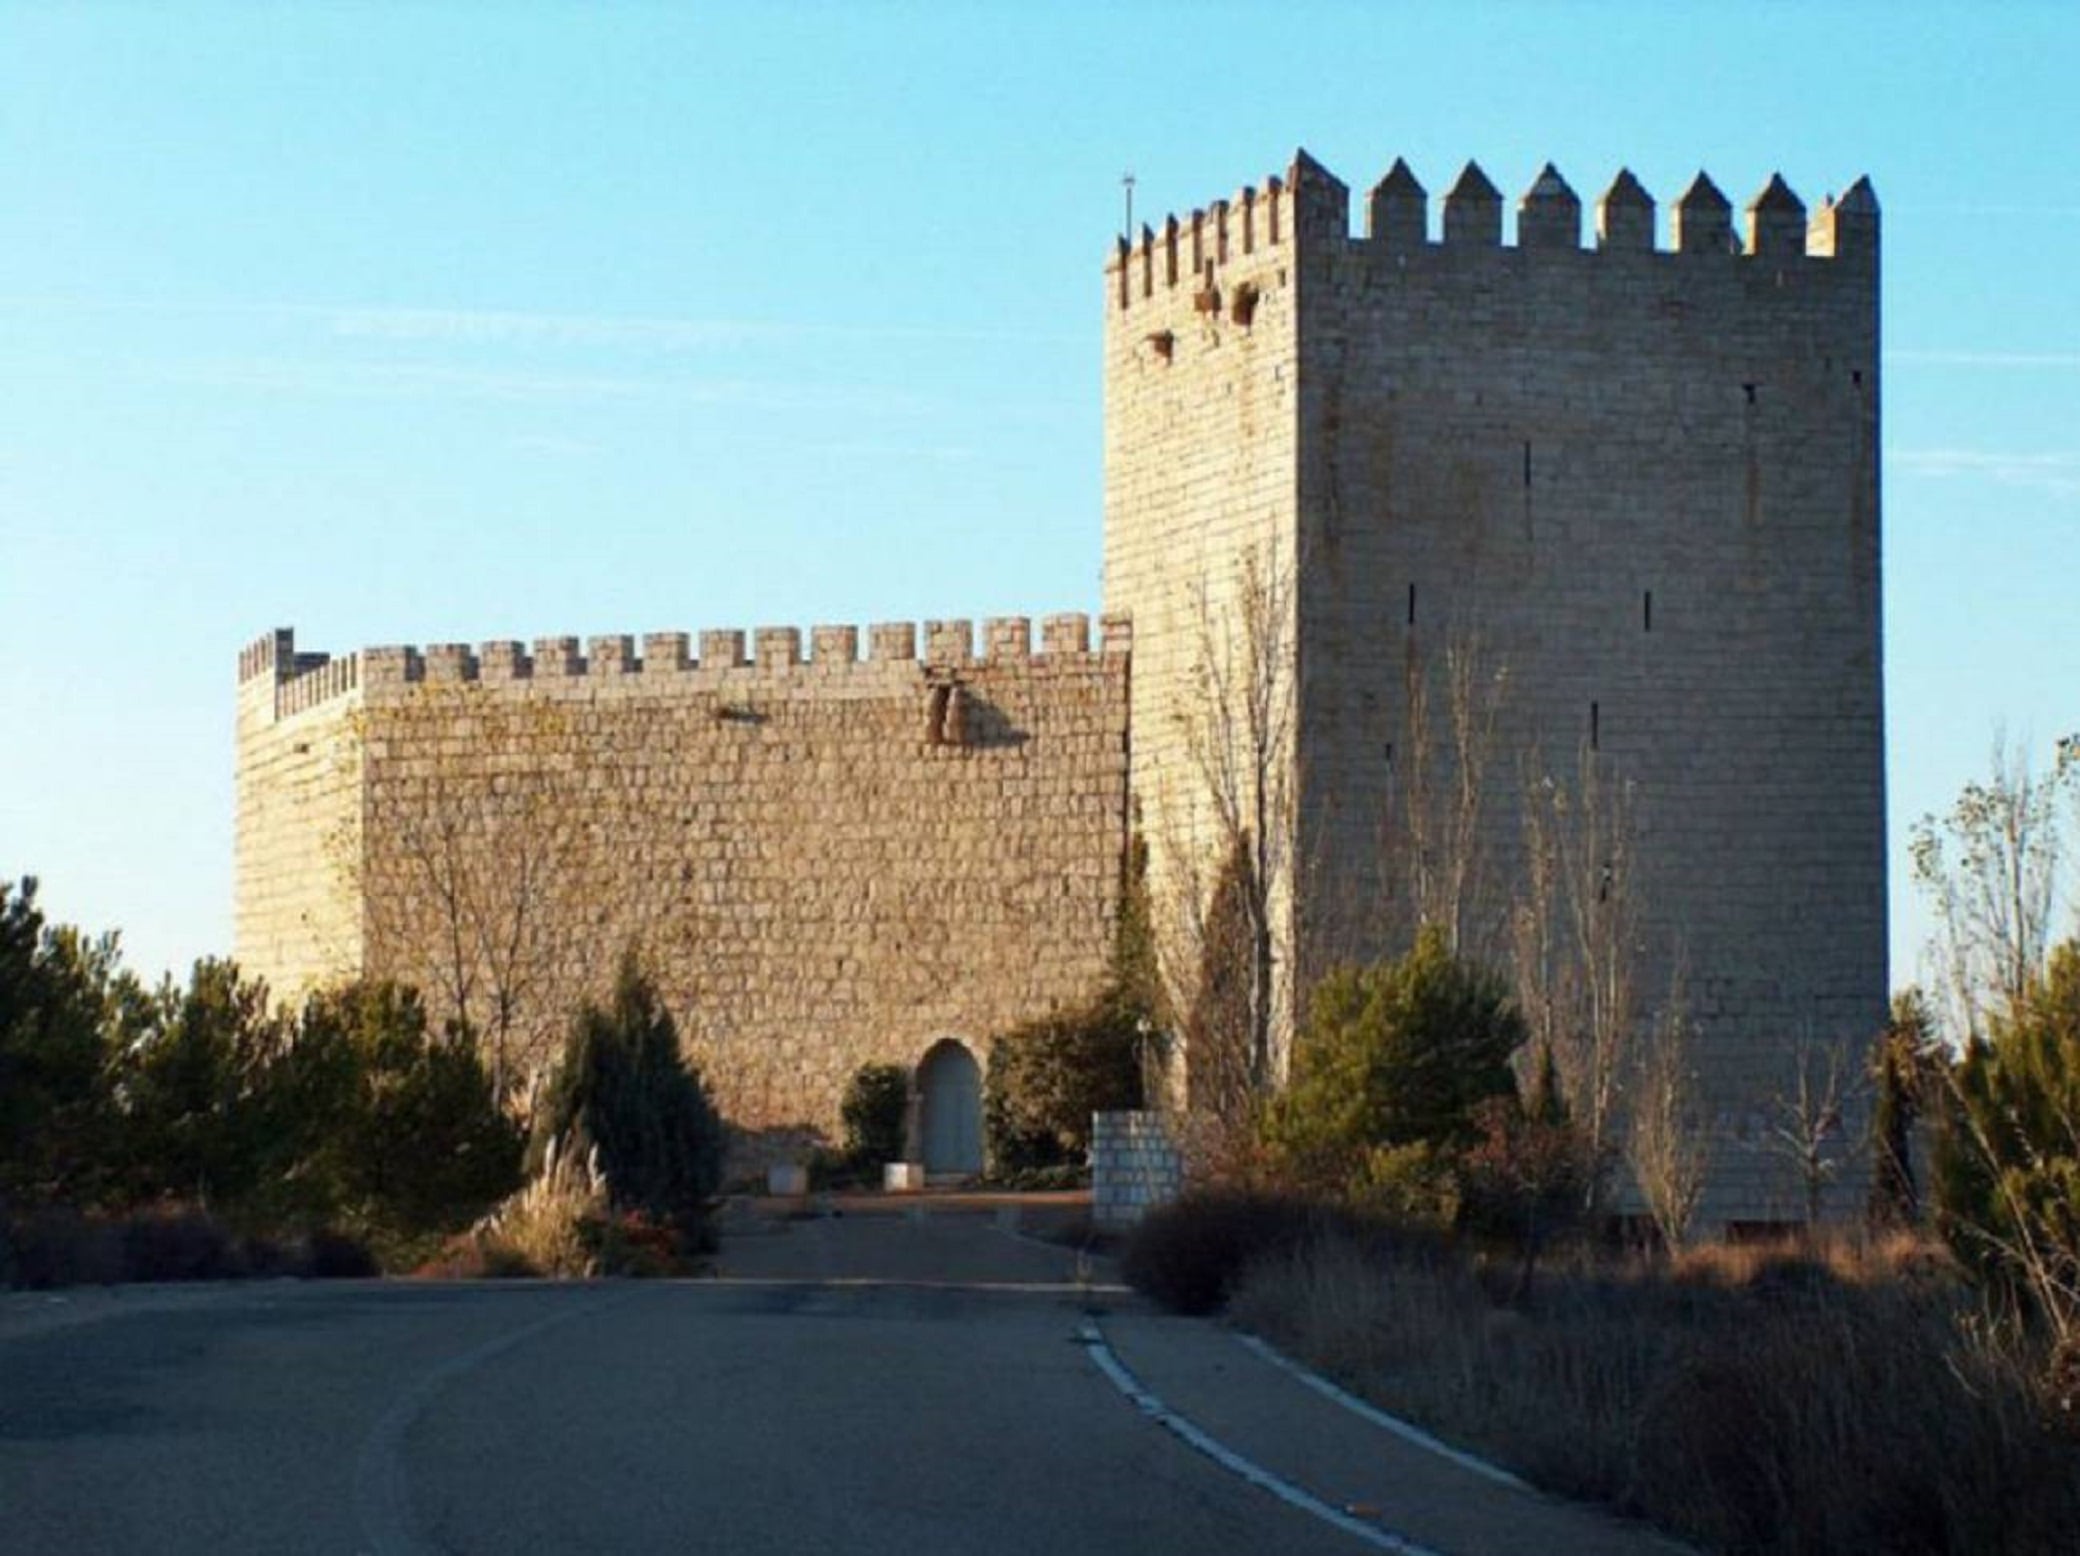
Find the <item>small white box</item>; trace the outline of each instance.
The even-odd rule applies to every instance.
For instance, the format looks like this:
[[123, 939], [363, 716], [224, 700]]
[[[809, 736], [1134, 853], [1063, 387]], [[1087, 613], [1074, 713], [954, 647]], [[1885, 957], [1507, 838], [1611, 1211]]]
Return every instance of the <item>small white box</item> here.
[[889, 1162], [884, 1165], [884, 1190], [891, 1193], [913, 1193], [921, 1191], [925, 1185], [925, 1165], [917, 1162]]

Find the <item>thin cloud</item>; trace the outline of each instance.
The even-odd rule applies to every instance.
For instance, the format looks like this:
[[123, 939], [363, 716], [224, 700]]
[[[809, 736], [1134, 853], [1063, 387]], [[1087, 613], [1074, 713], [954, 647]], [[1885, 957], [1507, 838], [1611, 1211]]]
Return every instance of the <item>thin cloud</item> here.
[[816, 339], [977, 341], [1008, 340], [1082, 344], [1084, 334], [893, 324], [860, 325], [721, 318], [685, 318], [449, 308], [391, 308], [357, 307], [330, 310], [331, 331], [340, 338], [498, 346], [564, 346], [684, 351], [745, 342]]
[[2007, 486], [2045, 491], [2065, 497], [2080, 496], [2080, 451], [2025, 453], [1953, 448], [1898, 449], [1888, 456], [1888, 463], [1908, 473], [1937, 479], [1962, 477], [1986, 479]]
[[824, 385], [806, 382], [629, 374], [585, 374], [501, 371], [412, 362], [357, 363], [268, 358], [183, 359], [138, 367], [135, 372], [151, 381], [221, 389], [353, 398], [458, 399], [532, 404], [617, 403], [699, 404], [779, 412], [828, 411], [922, 416], [935, 410], [934, 402], [910, 392], [871, 386]]
[[793, 327], [734, 320], [706, 320], [429, 308], [352, 308], [330, 312], [330, 332], [342, 339], [483, 346], [533, 346], [684, 351], [794, 333]]
[[1084, 345], [1089, 332], [954, 327], [886, 322], [867, 325], [791, 320], [622, 315], [424, 305], [334, 305], [302, 303], [179, 301], [91, 296], [0, 294], [0, 312], [45, 316], [105, 314], [224, 319], [239, 318], [313, 324], [335, 339], [477, 347], [556, 347], [684, 352], [742, 343], [823, 340], [1011, 341], [1034, 344]]

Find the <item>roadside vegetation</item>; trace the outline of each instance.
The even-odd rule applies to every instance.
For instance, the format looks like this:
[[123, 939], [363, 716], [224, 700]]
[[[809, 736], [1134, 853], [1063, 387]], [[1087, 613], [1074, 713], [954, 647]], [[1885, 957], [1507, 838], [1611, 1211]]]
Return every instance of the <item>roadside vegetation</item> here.
[[[1639, 986], [1640, 930], [1623, 796], [1591, 774], [1527, 807], [1526, 881], [1492, 937], [1472, 899], [1433, 882], [1479, 880], [1482, 866], [1429, 848], [1402, 955], [1320, 973], [1291, 1044], [1287, 1086], [1254, 1080], [1262, 1024], [1250, 1007], [1247, 890], [1213, 889], [1198, 922], [1234, 917], [1239, 932], [1196, 936], [1180, 1026], [1187, 1060], [1212, 1072], [1184, 1129], [1194, 1190], [1141, 1223], [1121, 1255], [1127, 1280], [1176, 1312], [1222, 1314], [1369, 1398], [1560, 1493], [1604, 1502], [1717, 1552], [2066, 1552], [2080, 1523], [2080, 933], [2060, 938], [2061, 830], [2080, 791], [2080, 750], [2068, 741], [2044, 775], [2013, 758], [1914, 833], [1915, 870], [1942, 919], [1945, 982], [1903, 996], [1861, 1057], [1848, 1045], [1787, 1041], [1787, 1078], [1759, 1140], [1796, 1210], [1764, 1236], [1733, 1242], [1698, 1220], [1714, 1144], [1700, 1102], [1681, 990]], [[1472, 839], [1475, 828], [1445, 825], [1428, 837]], [[1866, 1181], [1868, 1201], [1847, 1204], [1844, 1183]], [[1483, 721], [1464, 709], [1449, 725], [1478, 731]]]
[[689, 1269], [707, 1248], [706, 1205], [719, 1175], [722, 1129], [697, 1076], [681, 1062], [671, 1021], [632, 961], [608, 1007], [584, 1009], [540, 1108], [495, 1085], [474, 1033], [456, 1024], [435, 1032], [415, 991], [368, 981], [314, 992], [294, 1011], [276, 1010], [263, 987], [223, 960], [198, 961], [187, 983], [147, 988], [122, 966], [117, 941], [46, 921], [28, 880], [0, 888], [0, 1284], [31, 1285], [393, 1272], [568, 1274]]

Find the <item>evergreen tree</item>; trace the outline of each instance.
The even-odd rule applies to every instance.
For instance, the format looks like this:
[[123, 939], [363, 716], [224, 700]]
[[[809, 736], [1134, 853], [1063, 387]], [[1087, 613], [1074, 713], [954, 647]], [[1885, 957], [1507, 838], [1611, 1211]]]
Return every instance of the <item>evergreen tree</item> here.
[[533, 1154], [541, 1160], [551, 1139], [596, 1148], [612, 1201], [618, 1209], [641, 1211], [661, 1222], [696, 1222], [720, 1181], [724, 1143], [723, 1125], [696, 1070], [681, 1055], [676, 1025], [632, 951], [623, 958], [612, 999], [605, 1007], [587, 1003], [576, 1020], [540, 1115]]

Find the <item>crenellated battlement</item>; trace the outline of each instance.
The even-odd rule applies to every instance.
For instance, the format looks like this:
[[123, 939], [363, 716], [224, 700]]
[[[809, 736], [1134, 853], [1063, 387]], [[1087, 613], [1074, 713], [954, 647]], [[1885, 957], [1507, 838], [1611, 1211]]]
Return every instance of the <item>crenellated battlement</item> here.
[[1801, 257], [1876, 263], [1879, 237], [1877, 200], [1868, 179], [1859, 177], [1839, 199], [1831, 195], [1811, 210], [1778, 173], [1745, 206], [1743, 231], [1736, 233], [1731, 203], [1703, 172], [1671, 206], [1667, 247], [1656, 247], [1656, 203], [1630, 171], [1622, 168], [1596, 202], [1593, 229], [1585, 243], [1582, 199], [1555, 165], [1547, 162], [1515, 204], [1514, 244], [1504, 243], [1503, 194], [1476, 162], [1469, 161], [1436, 205], [1434, 230], [1430, 196], [1407, 163], [1398, 159], [1365, 199], [1363, 232], [1352, 233], [1349, 188], [1302, 150], [1287, 170], [1228, 198], [1117, 239], [1107, 265], [1109, 292], [1118, 311], [1186, 288], [1199, 312], [1220, 311], [1219, 277], [1232, 263], [1324, 239], [1400, 254], [1498, 249], [1714, 255], [1772, 261]]
[[989, 617], [979, 624], [965, 617], [924, 622], [879, 623], [866, 628], [867, 656], [860, 656], [861, 630], [852, 625], [791, 626], [680, 632], [541, 637], [528, 646], [516, 640], [379, 646], [342, 656], [296, 652], [293, 629], [277, 629], [242, 649], [237, 663], [240, 683], [273, 674], [276, 718], [299, 713], [357, 690], [414, 684], [596, 681], [631, 675], [648, 678], [725, 674], [766, 675], [798, 672], [812, 679], [879, 665], [913, 663], [936, 669], [1128, 655], [1132, 647], [1131, 621], [1122, 614], [1099, 617], [1095, 643], [1089, 614], [1071, 611], [1040, 618], [1037, 646], [1031, 617]]

